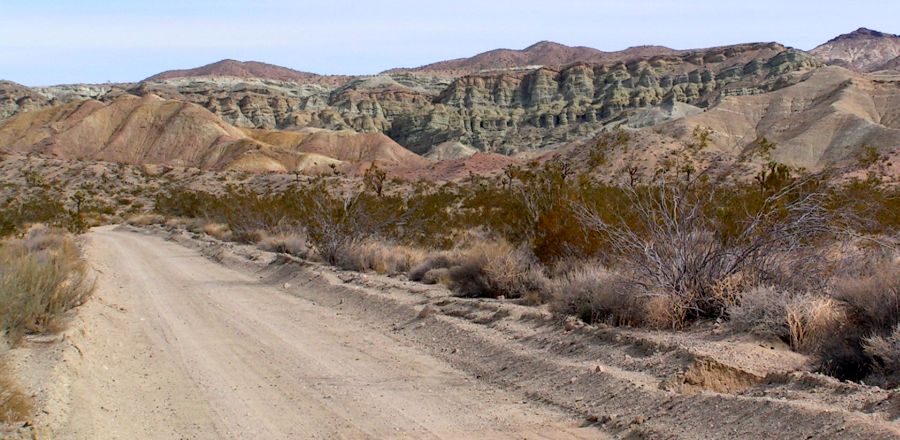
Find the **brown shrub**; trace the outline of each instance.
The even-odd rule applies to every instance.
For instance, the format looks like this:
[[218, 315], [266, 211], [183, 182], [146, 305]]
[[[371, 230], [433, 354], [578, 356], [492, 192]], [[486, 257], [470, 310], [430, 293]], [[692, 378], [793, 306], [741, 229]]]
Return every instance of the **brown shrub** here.
[[895, 263], [889, 263], [876, 270], [872, 276], [858, 279], [847, 279], [837, 282], [834, 289], [836, 298], [843, 301], [849, 305], [854, 316], [865, 330], [877, 332], [890, 332], [896, 324], [900, 323], [900, 267]]
[[552, 289], [551, 310], [556, 313], [576, 316], [586, 323], [605, 323], [613, 325], [637, 325], [644, 322], [645, 300], [638, 292], [634, 285], [628, 282], [625, 277], [597, 266], [586, 265], [552, 281]]
[[894, 388], [900, 385], [900, 325], [896, 325], [890, 334], [886, 335], [874, 335], [867, 338], [864, 341], [863, 347], [866, 354], [871, 360], [875, 374], [875, 378], [878, 384], [886, 388]]
[[533, 298], [545, 298], [549, 287], [549, 282], [536, 261], [523, 249], [514, 249], [507, 242], [480, 243], [464, 252], [464, 256], [459, 259], [459, 263], [449, 268], [448, 275], [450, 288], [461, 297], [489, 297], [496, 298], [502, 296], [509, 298], [521, 298], [527, 296]]
[[459, 257], [453, 256], [448, 252], [443, 252], [430, 255], [423, 261], [414, 267], [409, 271], [408, 278], [412, 281], [420, 282], [421, 281], [427, 284], [434, 284], [437, 278], [432, 277], [429, 282], [425, 282], [426, 275], [434, 271], [443, 269], [445, 271], [452, 266], [457, 264], [454, 260]]
[[758, 286], [739, 294], [737, 303], [728, 309], [732, 325], [737, 331], [744, 331], [766, 336], [774, 336], [786, 341], [790, 341], [790, 331], [786, 319], [788, 306], [793, 295], [770, 286]]
[[841, 335], [840, 329], [846, 318], [846, 313], [838, 302], [828, 297], [810, 294], [797, 295], [787, 304], [785, 320], [790, 334], [790, 344], [796, 350], [811, 353], [817, 352], [832, 339]]

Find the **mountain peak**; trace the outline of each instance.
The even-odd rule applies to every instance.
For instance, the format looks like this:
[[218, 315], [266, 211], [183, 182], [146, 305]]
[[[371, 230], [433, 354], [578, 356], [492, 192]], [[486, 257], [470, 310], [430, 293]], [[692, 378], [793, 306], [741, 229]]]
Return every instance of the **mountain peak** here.
[[556, 49], [569, 49], [570, 47], [562, 44], [547, 40], [543, 40], [536, 43], [524, 49], [523, 48], [523, 52], [529, 52], [541, 50]]
[[882, 32], [862, 27], [853, 32], [836, 37], [812, 50], [811, 53], [827, 63], [839, 65], [863, 72], [871, 72], [890, 68], [894, 59], [900, 57], [900, 36]]
[[830, 40], [828, 43], [831, 43], [839, 41], [848, 40], [861, 39], [900, 38], [900, 35], [896, 35], [875, 30], [864, 27], [860, 27], [860, 28], [852, 32], [840, 35]]
[[338, 79], [300, 71], [257, 61], [242, 61], [231, 59], [225, 59], [196, 68], [165, 71], [145, 79], [144, 81], [157, 81], [181, 78], [202, 77], [229, 77], [247, 79], [263, 79], [290, 82], [331, 83]]

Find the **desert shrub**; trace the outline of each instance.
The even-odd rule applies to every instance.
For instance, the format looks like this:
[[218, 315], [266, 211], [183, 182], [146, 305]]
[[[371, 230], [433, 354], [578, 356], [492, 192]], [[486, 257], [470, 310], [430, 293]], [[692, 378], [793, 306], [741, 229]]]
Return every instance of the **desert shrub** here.
[[79, 209], [73, 210], [67, 209], [64, 203], [65, 197], [57, 190], [51, 189], [45, 185], [28, 192], [19, 193], [13, 198], [5, 203], [5, 206], [0, 205], [0, 237], [9, 235], [19, 232], [31, 224], [46, 224], [66, 229], [70, 232], [77, 234], [85, 232], [89, 226], [85, 218], [88, 211]]
[[792, 298], [791, 294], [771, 286], [758, 286], [741, 293], [736, 304], [729, 308], [730, 321], [736, 330], [754, 333], [767, 336], [775, 336], [787, 342], [790, 338], [790, 330], [786, 320], [788, 305]]
[[876, 377], [877, 382], [882, 386], [886, 388], [894, 388], [900, 385], [900, 325], [897, 325], [889, 334], [883, 335], [874, 335], [865, 339], [863, 343], [863, 348], [865, 353], [871, 361]]
[[507, 243], [500, 241], [479, 244], [465, 251], [456, 264], [448, 268], [447, 277], [451, 289], [458, 295], [464, 297], [487, 297], [496, 298], [502, 296], [508, 298], [520, 298], [528, 296], [533, 301], [539, 298], [544, 298], [548, 289], [548, 280], [532, 256], [528, 255], [527, 250], [513, 247]]
[[808, 353], [816, 353], [836, 337], [844, 335], [841, 331], [847, 316], [840, 303], [829, 297], [811, 294], [803, 294], [793, 297], [786, 307], [785, 321], [789, 332], [791, 346], [796, 350]]
[[12, 342], [17, 342], [25, 333], [40, 333], [59, 329], [61, 316], [70, 309], [82, 304], [93, 291], [93, 283], [90, 279], [86, 262], [82, 259], [73, 239], [61, 236], [59, 232], [38, 228], [31, 230], [24, 238], [6, 241], [0, 248], [0, 316], [2, 320], [2, 329]]
[[770, 286], [759, 286], [744, 292], [740, 295], [737, 303], [729, 309], [731, 323], [736, 330], [745, 331], [767, 336], [775, 336], [790, 344], [793, 349], [807, 353], [816, 353], [843, 332], [847, 317], [846, 311], [841, 303], [827, 296], [807, 293], [795, 294]]
[[849, 305], [856, 322], [867, 332], [887, 333], [893, 330], [894, 326], [900, 322], [900, 266], [894, 263], [888, 263], [875, 271], [873, 275], [862, 278], [839, 280], [834, 287], [835, 297]]
[[604, 323], [614, 325], [638, 325], [645, 320], [645, 299], [625, 277], [596, 265], [585, 265], [553, 280], [551, 289], [553, 293], [550, 305], [553, 312], [575, 316], [588, 323]]
[[289, 254], [301, 258], [308, 258], [310, 254], [308, 246], [308, 240], [305, 233], [302, 229], [291, 232], [285, 232], [269, 233], [265, 231], [260, 232], [261, 237], [258, 243], [263, 250]]
[[[441, 252], [427, 256], [424, 260], [410, 270], [407, 277], [412, 281], [424, 281], [427, 274], [438, 269], [447, 269], [455, 264], [454, 259], [448, 252]], [[431, 281], [436, 280], [432, 276]], [[434, 284], [432, 282], [426, 284]]]
[[829, 234], [832, 230], [823, 206], [818, 178], [811, 176], [769, 191], [714, 184], [699, 180], [684, 184], [661, 181], [649, 186], [624, 189], [628, 203], [617, 202], [611, 209], [608, 198], [594, 200], [586, 197], [576, 205], [581, 222], [605, 239], [609, 247], [609, 260], [647, 292], [664, 292], [681, 298], [670, 303], [686, 307], [685, 319], [716, 318], [725, 315], [735, 296], [722, 289], [722, 283], [730, 279], [746, 277], [764, 281], [769, 278], [768, 271], [778, 257], [814, 244], [816, 240]]
[[392, 276], [409, 272], [411, 268], [420, 265], [425, 258], [425, 251], [405, 246], [388, 243], [379, 240], [370, 239], [351, 245], [346, 249], [341, 250], [336, 259], [336, 265], [343, 269], [363, 272], [368, 271], [373, 271], [377, 273]]
[[220, 223], [207, 223], [202, 226], [202, 231], [206, 234], [217, 239], [222, 240], [227, 240], [231, 238], [232, 234], [229, 225]]
[[140, 214], [138, 215], [132, 216], [125, 220], [128, 225], [138, 226], [162, 225], [166, 223], [166, 218], [160, 215], [150, 214]]
[[891, 377], [898, 372], [890, 370], [894, 364], [887, 358], [876, 356], [876, 352], [889, 349], [896, 327], [900, 322], [900, 268], [895, 264], [889, 264], [868, 277], [842, 280], [835, 284], [833, 297], [847, 309], [845, 320], [846, 324], [838, 331], [831, 333], [829, 338], [821, 341], [815, 354], [821, 371], [843, 379], [854, 380], [861, 380], [874, 369], [880, 378]]

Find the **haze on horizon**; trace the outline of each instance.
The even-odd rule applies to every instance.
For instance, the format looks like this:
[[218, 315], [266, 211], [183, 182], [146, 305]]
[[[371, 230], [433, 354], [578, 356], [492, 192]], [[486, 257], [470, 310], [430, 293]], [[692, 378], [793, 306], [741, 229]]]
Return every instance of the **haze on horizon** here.
[[531, 0], [482, 2], [468, 0], [436, 4], [407, 0], [383, 0], [363, 2], [335, 0], [327, 4], [303, 4], [286, 0], [121, 1], [114, 3], [97, 0], [6, 0], [0, 8], [0, 78], [32, 86], [72, 83], [133, 82], [165, 70], [196, 67], [223, 59], [255, 60], [321, 74], [373, 74], [395, 67], [413, 67], [437, 61], [465, 57], [496, 48], [520, 49], [542, 40], [612, 51], [638, 45], [662, 45], [678, 49], [697, 48], [757, 41], [772, 41], [807, 50], [833, 37], [863, 27], [897, 34], [896, 18], [900, 16], [900, 3], [865, 0], [848, 5], [847, 1], [698, 1], [688, 5], [658, 0], [614, 1], [562, 0], [550, 3]]

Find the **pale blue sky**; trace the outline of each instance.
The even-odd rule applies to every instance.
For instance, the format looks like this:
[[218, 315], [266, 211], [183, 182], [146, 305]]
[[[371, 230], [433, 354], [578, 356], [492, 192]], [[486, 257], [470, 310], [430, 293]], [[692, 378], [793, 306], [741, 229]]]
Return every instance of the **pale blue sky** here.
[[49, 0], [0, 0], [0, 77], [32, 86], [79, 82], [136, 81], [166, 69], [195, 67], [222, 59], [256, 60], [323, 74], [372, 74], [393, 67], [416, 66], [440, 60], [462, 57], [501, 47], [521, 49], [542, 39], [612, 51], [643, 44], [658, 44], [680, 49], [756, 41], [774, 41], [807, 50], [833, 37], [863, 27], [900, 34], [900, 1], [867, 1], [711, 0], [689, 1], [634, 0], [628, 1], [547, 0], [430, 2], [409, 0], [329, 1], [247, 0], [155, 0], [151, 1]]

